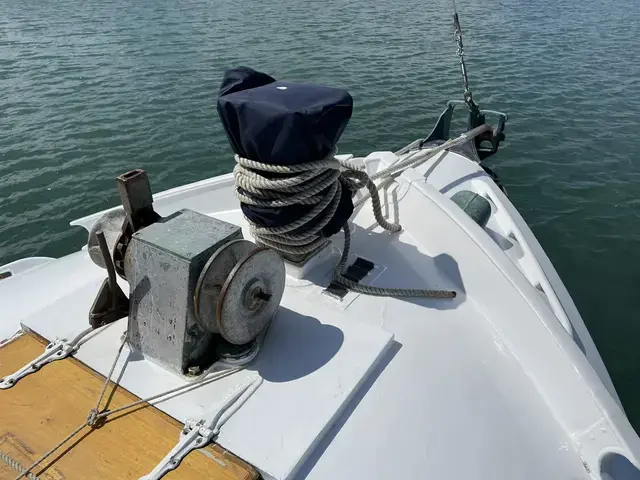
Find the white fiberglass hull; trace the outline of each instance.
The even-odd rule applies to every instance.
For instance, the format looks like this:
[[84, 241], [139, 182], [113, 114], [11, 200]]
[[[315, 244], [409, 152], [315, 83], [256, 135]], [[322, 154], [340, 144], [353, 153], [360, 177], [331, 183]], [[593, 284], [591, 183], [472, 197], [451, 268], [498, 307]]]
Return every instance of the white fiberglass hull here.
[[[351, 292], [341, 301], [323, 293], [343, 244], [339, 234], [322, 262], [306, 274], [290, 267], [282, 306], [267, 339], [264, 354], [271, 362], [258, 358], [256, 366], [265, 383], [223, 428], [216, 441], [260, 470], [265, 478], [427, 478], [476, 479], [605, 478], [624, 456], [636, 465], [640, 455], [640, 441], [626, 418], [608, 373], [568, 292], [527, 225], [492, 179], [475, 163], [456, 153], [447, 152], [405, 172], [382, 194], [385, 215], [403, 225], [400, 234], [390, 234], [377, 227], [367, 203], [353, 217], [352, 255], [373, 261], [377, 267], [364, 282], [383, 287], [450, 288], [459, 292], [455, 300], [373, 298]], [[87, 310], [105, 274], [82, 251], [60, 259], [26, 259], [0, 268], [14, 275], [0, 282], [0, 338], [6, 338], [24, 326], [51, 340], [57, 336], [70, 336], [87, 327]], [[243, 226], [245, 238], [251, 238], [232, 191], [233, 176], [225, 175], [157, 194], [153, 206], [163, 216], [185, 207]], [[179, 381], [146, 360], [127, 365], [120, 384], [141, 397]], [[102, 338], [96, 336], [75, 356], [104, 375], [118, 345], [119, 330], [113, 329]], [[219, 393], [214, 386], [156, 406], [183, 422]], [[483, 229], [448, 198], [461, 189], [479, 193], [491, 203], [491, 217]], [[390, 152], [375, 152], [362, 161], [370, 174], [398, 159]], [[72, 222], [89, 230], [103, 212]]]

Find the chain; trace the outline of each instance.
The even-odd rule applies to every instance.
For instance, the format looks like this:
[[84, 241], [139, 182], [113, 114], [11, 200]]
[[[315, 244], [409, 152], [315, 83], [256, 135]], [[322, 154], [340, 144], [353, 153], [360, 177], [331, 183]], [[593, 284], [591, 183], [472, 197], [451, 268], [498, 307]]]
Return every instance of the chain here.
[[[1, 451], [0, 452], [0, 460], [4, 461], [11, 468], [21, 473], [28, 471], [18, 461], [11, 457], [7, 454]], [[32, 473], [28, 472], [27, 475], [28, 480], [40, 480], [40, 478]]]
[[479, 109], [472, 98], [472, 93], [469, 88], [468, 77], [464, 57], [464, 47], [462, 37], [462, 33], [458, 15], [455, 0], [453, 0], [454, 18], [454, 38], [457, 45], [457, 54], [460, 60], [460, 68], [462, 76], [464, 89], [464, 101], [470, 109], [475, 111]]

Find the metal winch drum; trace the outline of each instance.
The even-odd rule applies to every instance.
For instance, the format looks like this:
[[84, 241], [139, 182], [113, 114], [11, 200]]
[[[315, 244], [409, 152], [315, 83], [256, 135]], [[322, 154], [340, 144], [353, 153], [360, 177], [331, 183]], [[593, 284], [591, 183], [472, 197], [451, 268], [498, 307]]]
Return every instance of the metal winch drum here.
[[214, 253], [206, 263], [200, 275], [195, 289], [194, 304], [196, 317], [204, 329], [210, 332], [220, 334], [227, 342], [237, 345], [249, 343], [268, 326], [277, 309], [284, 289], [285, 271], [283, 261], [275, 251], [265, 247], [258, 247], [248, 240], [240, 239], [226, 244]]
[[[153, 209], [151, 191], [146, 173], [142, 170], [134, 170], [117, 178], [123, 209], [106, 213], [95, 225], [89, 235], [89, 253], [95, 264], [107, 269], [109, 276], [103, 283], [89, 315], [91, 325], [96, 328], [128, 314], [127, 338], [130, 345], [151, 359], [178, 373], [198, 374], [220, 359], [239, 365], [250, 361], [258, 351], [258, 338], [267, 329], [277, 310], [284, 291], [285, 269], [283, 259], [274, 251], [243, 239], [240, 227], [188, 209], [180, 210], [166, 217], [160, 217]], [[130, 293], [128, 300], [116, 283], [116, 273], [128, 281]]]

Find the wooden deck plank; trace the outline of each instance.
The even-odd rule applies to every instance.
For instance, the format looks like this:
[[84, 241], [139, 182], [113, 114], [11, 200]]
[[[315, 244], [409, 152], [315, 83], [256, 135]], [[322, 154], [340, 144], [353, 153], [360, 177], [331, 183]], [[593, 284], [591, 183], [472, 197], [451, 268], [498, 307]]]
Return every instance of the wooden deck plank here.
[[[72, 357], [43, 366], [42, 370], [23, 378], [12, 388], [0, 391], [0, 452], [4, 452], [26, 467], [84, 421], [90, 409], [94, 408], [105, 378]], [[154, 407], [146, 406], [130, 412], [123, 412], [96, 429], [85, 428], [67, 445], [34, 470], [42, 480], [119, 480], [136, 479], [150, 472], [178, 440], [181, 424]], [[214, 444], [188, 455], [177, 470], [164, 477], [168, 480], [253, 480], [259, 478], [257, 471], [247, 463]], [[33, 334], [27, 334], [0, 348], [0, 376], [14, 372], [43, 352], [45, 343]], [[111, 398], [110, 409], [133, 402], [139, 398], [119, 387]], [[0, 459], [0, 480], [13, 480], [18, 473]]]

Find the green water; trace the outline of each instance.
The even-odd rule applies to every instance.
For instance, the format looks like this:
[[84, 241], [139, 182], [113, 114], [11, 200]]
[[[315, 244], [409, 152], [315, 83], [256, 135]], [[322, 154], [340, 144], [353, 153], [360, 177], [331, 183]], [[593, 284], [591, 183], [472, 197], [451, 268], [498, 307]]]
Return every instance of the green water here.
[[[117, 204], [113, 177], [136, 166], [147, 169], [157, 191], [229, 171], [233, 161], [215, 111], [215, 94], [224, 68], [245, 64], [287, 80], [318, 82], [347, 88], [355, 99], [355, 112], [340, 144], [340, 151], [364, 154], [374, 150], [398, 148], [429, 131], [447, 99], [462, 97], [453, 41], [449, 1], [279, 0], [264, 2], [253, 0], [3, 0], [0, 4], [0, 264], [31, 255], [59, 256], [79, 248], [85, 242], [85, 232], [67, 227], [70, 220]], [[637, 59], [640, 12], [637, 0], [459, 0], [472, 88], [482, 106], [507, 111], [511, 117], [502, 151], [490, 161], [558, 270], [585, 319], [634, 425], [640, 428], [640, 324], [635, 301], [640, 280], [640, 135], [640, 70]]]

